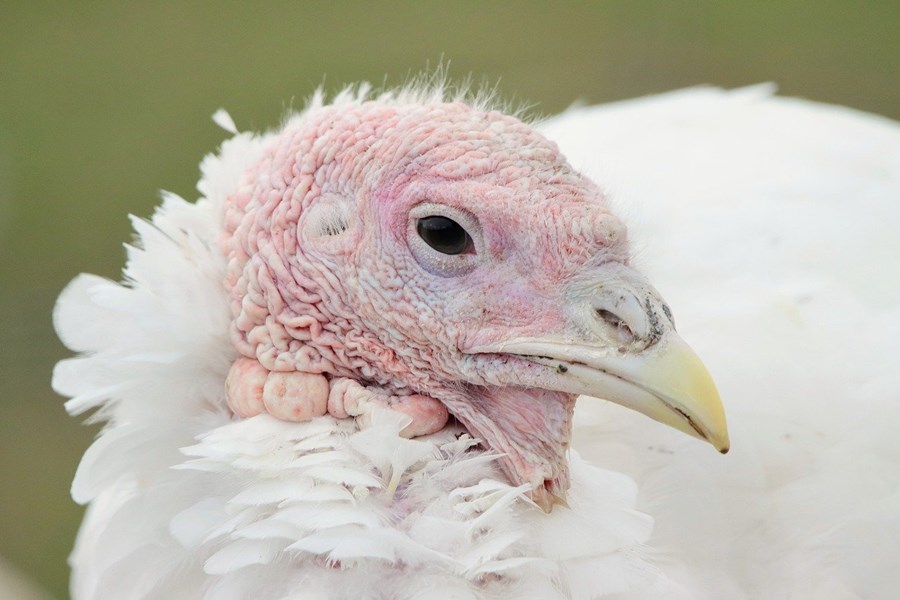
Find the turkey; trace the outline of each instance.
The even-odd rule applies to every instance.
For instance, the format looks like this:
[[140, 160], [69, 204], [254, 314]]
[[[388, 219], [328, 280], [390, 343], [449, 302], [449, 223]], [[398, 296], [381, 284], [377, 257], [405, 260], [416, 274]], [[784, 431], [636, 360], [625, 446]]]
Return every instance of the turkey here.
[[418, 83], [392, 92], [351, 86], [328, 102], [320, 92], [278, 129], [265, 134], [241, 133], [224, 110], [213, 117], [232, 136], [202, 162], [196, 204], [168, 193], [150, 221], [132, 218], [137, 240], [128, 249], [123, 284], [81, 274], [61, 294], [53, 317], [60, 337], [78, 356], [58, 363], [52, 380], [70, 412], [108, 423], [79, 464], [71, 495], [89, 506], [71, 558], [73, 598], [895, 598], [900, 592], [900, 438], [892, 430], [900, 421], [900, 273], [895, 264], [900, 251], [900, 128], [891, 121], [845, 109], [774, 96], [769, 85], [730, 91], [699, 88], [604, 106], [576, 108], [535, 125], [505, 114], [491, 98]]

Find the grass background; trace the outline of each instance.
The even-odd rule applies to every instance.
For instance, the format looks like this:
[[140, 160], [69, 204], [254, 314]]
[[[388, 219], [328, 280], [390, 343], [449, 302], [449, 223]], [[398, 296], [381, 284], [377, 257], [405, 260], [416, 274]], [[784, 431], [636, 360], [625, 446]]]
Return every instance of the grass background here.
[[67, 558], [82, 511], [68, 499], [68, 487], [79, 458], [97, 430], [64, 415], [62, 400], [48, 388], [53, 363], [67, 354], [53, 334], [49, 316], [54, 299], [66, 282], [82, 270], [116, 278], [124, 258], [122, 243], [131, 237], [125, 214], [149, 215], [162, 187], [194, 199], [198, 160], [225, 137], [209, 118], [215, 108], [226, 106], [242, 129], [274, 126], [288, 106], [297, 106], [322, 81], [329, 89], [361, 79], [394, 83], [442, 59], [450, 62], [451, 75], [498, 81], [501, 93], [534, 103], [539, 112], [552, 114], [578, 98], [594, 104], [705, 82], [730, 87], [775, 80], [783, 92], [900, 118], [900, 4], [896, 0], [680, 1], [613, 0], [590, 2], [168, 2], [0, 2], [0, 410], [0, 554], [56, 597], [67, 597]]

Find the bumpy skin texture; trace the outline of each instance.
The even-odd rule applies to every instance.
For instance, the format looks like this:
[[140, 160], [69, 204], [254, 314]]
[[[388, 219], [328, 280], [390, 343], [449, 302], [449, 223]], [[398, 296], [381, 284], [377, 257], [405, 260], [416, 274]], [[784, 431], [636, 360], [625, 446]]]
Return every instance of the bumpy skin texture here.
[[[413, 418], [406, 434], [419, 436], [442, 428], [448, 411], [497, 451], [506, 453], [504, 465], [511, 477], [555, 494], [569, 486], [565, 459], [575, 398], [568, 394], [515, 385], [528, 370], [530, 383], [545, 376], [538, 365], [509, 356], [466, 353], [469, 348], [553, 331], [576, 339], [582, 336], [568, 309], [573, 288], [601, 264], [627, 261], [625, 229], [607, 210], [600, 190], [568, 165], [555, 146], [516, 118], [459, 104], [395, 105], [367, 103], [319, 108], [289, 122], [227, 202], [224, 247], [229, 260], [227, 281], [233, 313], [232, 340], [241, 357], [229, 374], [228, 399], [236, 415], [247, 416], [266, 411], [288, 420], [304, 420], [328, 411], [335, 416], [364, 416], [370, 404], [389, 405]], [[416, 235], [416, 219], [433, 214], [448, 216], [463, 225], [474, 240], [474, 250], [459, 256], [440, 255]]]

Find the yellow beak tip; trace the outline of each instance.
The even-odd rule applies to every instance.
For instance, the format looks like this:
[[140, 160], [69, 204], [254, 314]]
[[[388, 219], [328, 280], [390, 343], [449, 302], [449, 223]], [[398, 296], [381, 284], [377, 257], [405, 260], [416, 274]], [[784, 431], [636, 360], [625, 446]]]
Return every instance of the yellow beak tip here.
[[727, 454], [729, 451], [731, 446], [729, 436], [727, 434], [720, 436], [715, 436], [707, 437], [707, 441], [719, 452], [722, 454]]

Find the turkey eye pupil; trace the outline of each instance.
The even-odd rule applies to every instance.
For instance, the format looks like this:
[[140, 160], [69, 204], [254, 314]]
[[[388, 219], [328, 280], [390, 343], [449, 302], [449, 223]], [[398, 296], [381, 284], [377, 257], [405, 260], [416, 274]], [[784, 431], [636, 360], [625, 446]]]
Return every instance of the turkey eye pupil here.
[[443, 216], [430, 216], [417, 220], [417, 234], [433, 249], [446, 255], [458, 255], [468, 250], [473, 244], [471, 237], [460, 225], [451, 219]]

